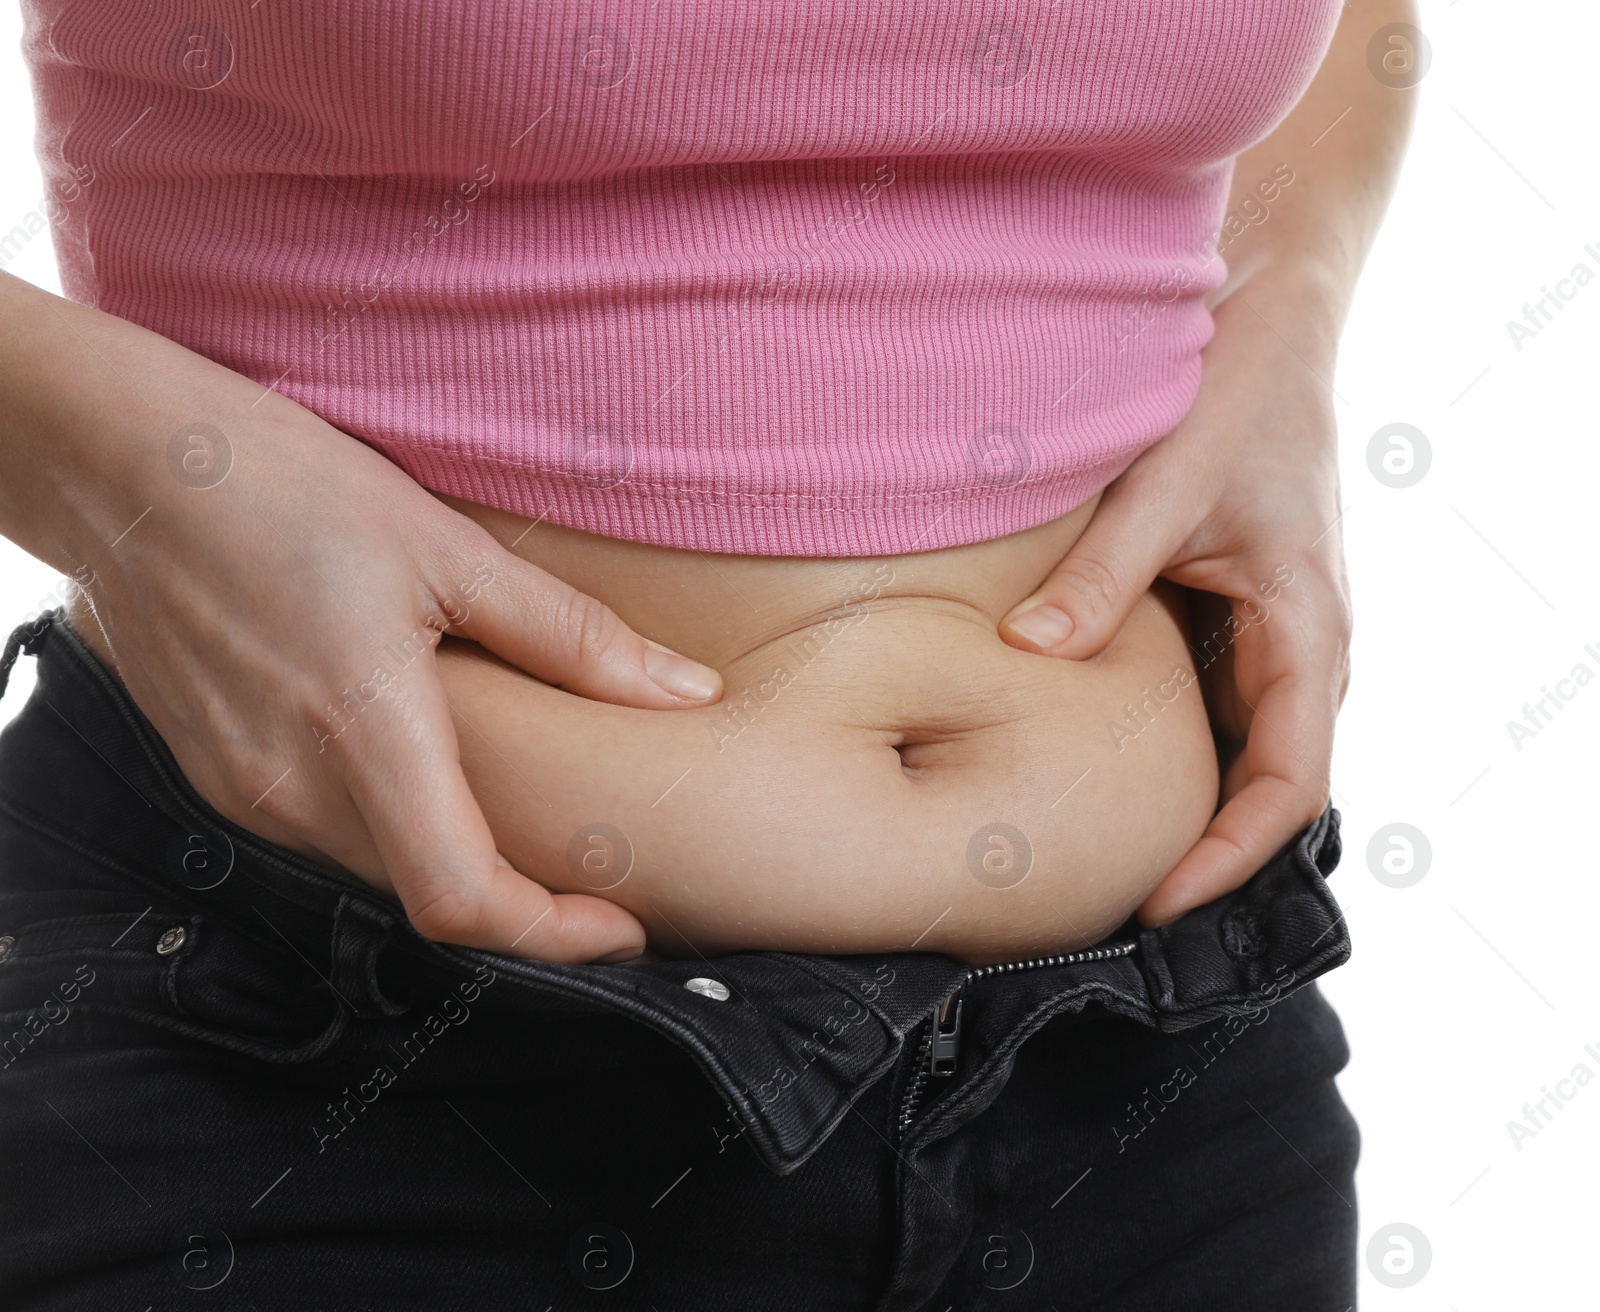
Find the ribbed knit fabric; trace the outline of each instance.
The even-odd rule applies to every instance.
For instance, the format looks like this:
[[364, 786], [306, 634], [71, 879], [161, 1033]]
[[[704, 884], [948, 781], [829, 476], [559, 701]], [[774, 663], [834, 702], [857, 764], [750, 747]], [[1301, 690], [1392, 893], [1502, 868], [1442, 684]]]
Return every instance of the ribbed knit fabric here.
[[1271, 131], [1307, 86], [1334, 30], [1340, 0], [1058, 0], [1058, 4], [955, 0], [282, 0], [22, 0], [56, 248], [67, 295], [142, 324], [291, 397], [382, 451], [429, 488], [601, 534], [706, 551], [845, 556], [923, 550], [1011, 534], [1071, 510], [1176, 424], [1192, 403], [1212, 322], [1203, 300], [1226, 276], [1217, 245], [1235, 154]]

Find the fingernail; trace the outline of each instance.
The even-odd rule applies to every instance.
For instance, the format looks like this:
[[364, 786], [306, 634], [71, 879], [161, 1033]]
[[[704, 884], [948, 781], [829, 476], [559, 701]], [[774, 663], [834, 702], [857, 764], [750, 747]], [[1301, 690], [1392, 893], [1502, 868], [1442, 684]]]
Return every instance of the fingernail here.
[[644, 953], [644, 946], [635, 948], [623, 949], [603, 957], [595, 959], [595, 964], [622, 964], [636, 959]]
[[648, 648], [645, 654], [645, 666], [648, 674], [661, 688], [678, 697], [690, 700], [703, 700], [714, 695], [719, 685], [719, 674], [708, 667], [673, 652]]
[[1065, 641], [1073, 632], [1073, 621], [1065, 612], [1050, 604], [1040, 604], [1010, 619], [1007, 625], [1012, 631], [1040, 648], [1047, 649]]

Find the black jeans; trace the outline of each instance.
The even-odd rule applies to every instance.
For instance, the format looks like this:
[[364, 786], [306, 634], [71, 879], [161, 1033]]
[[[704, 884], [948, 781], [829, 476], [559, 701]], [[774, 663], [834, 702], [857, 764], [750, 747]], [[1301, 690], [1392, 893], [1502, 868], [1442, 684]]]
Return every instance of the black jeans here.
[[22, 648], [38, 657], [37, 689], [0, 742], [0, 1304], [11, 1311], [196, 1308], [271, 1312], [614, 1308], [658, 1312], [872, 1309], [1256, 1309], [1343, 1312], [1355, 1302], [1354, 1125], [1332, 1082], [1348, 1057], [1340, 1024], [1312, 980], [1349, 957], [1345, 925], [1324, 881], [1339, 857], [1338, 814], [1330, 809], [1239, 891], [1156, 932], [1130, 924], [1094, 952], [976, 973], [937, 953], [836, 957], [764, 952], [632, 966], [551, 966], [428, 942], [412, 931], [396, 901], [241, 831], [203, 803], [118, 681], [53, 612], [13, 633], [5, 671]]

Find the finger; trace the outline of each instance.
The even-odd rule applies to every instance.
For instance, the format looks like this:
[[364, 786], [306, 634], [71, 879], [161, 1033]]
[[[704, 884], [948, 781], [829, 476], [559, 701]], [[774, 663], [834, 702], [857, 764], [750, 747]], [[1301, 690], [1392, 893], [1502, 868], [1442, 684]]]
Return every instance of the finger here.
[[519, 668], [547, 682], [590, 699], [651, 709], [707, 705], [721, 698], [722, 682], [718, 671], [642, 638], [606, 605], [497, 546], [492, 576], [477, 586], [471, 600], [443, 599], [450, 630], [474, 640]]
[[1151, 927], [1162, 925], [1243, 885], [1323, 809], [1324, 802], [1307, 811], [1306, 800], [1310, 792], [1291, 781], [1256, 777], [1218, 813], [1204, 835], [1139, 908], [1140, 922]]
[[1319, 626], [1304, 627], [1282, 609], [1261, 627], [1242, 636], [1237, 658], [1243, 698], [1255, 689], [1258, 666], [1262, 692], [1251, 710], [1244, 752], [1229, 773], [1228, 798], [1201, 838], [1138, 910], [1145, 925], [1163, 924], [1244, 884], [1327, 806], [1329, 777], [1341, 660], [1336, 640], [1315, 640]]
[[1162, 501], [1118, 481], [1108, 488], [1084, 532], [1038, 590], [1011, 610], [1000, 622], [1001, 639], [1024, 650], [1069, 659], [1087, 659], [1105, 648], [1192, 531], [1191, 512], [1178, 519]]
[[445, 694], [429, 662], [408, 672], [408, 684], [365, 710], [361, 733], [341, 735], [345, 784], [370, 831], [386, 870], [413, 926], [426, 938], [528, 958], [568, 963], [590, 961], [643, 948], [646, 934], [635, 917], [620, 906], [586, 895], [554, 895], [513, 869], [498, 851], [488, 825], [466, 782]]

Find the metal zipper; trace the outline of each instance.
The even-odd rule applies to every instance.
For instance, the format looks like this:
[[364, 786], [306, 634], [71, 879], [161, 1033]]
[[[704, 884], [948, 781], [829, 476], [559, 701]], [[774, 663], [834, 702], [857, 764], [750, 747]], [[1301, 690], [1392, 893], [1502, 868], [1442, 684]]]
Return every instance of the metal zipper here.
[[1130, 955], [1137, 947], [1137, 941], [1127, 941], [1070, 953], [969, 968], [954, 990], [936, 1006], [923, 1027], [923, 1034], [912, 1076], [903, 1096], [897, 1123], [897, 1139], [902, 1143], [920, 1106], [931, 1078], [949, 1078], [955, 1073], [958, 1054], [963, 1000], [960, 995], [973, 981], [992, 975], [1043, 967], [1072, 965]]

